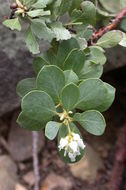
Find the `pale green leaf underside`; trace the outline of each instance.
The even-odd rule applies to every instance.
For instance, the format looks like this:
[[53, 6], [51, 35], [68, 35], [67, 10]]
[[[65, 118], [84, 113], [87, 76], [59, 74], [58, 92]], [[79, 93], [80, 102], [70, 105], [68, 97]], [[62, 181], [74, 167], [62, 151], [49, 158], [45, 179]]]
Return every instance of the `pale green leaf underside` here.
[[37, 8], [41, 9], [39, 8], [45, 8], [48, 4], [52, 2], [52, 0], [38, 0], [37, 2], [32, 5], [32, 7]]
[[34, 19], [32, 22], [31, 26], [32, 30], [36, 36], [40, 39], [46, 40], [50, 42], [52, 41], [52, 40], [55, 36], [52, 30], [48, 28], [46, 24], [40, 19]]
[[3, 26], [4, 25], [12, 30], [13, 30], [17, 29], [15, 30], [21, 31], [21, 26], [18, 18], [13, 18], [15, 19], [8, 19], [3, 22]]
[[126, 0], [99, 0], [103, 7], [108, 11], [112, 13], [117, 13], [122, 9], [125, 7], [126, 7]]
[[108, 32], [101, 37], [97, 42], [97, 45], [102, 47], [105, 48], [111, 48], [119, 44], [123, 37], [122, 32], [120, 31], [115, 30]]
[[51, 121], [47, 123], [45, 129], [45, 135], [49, 140], [53, 140], [57, 135], [58, 132], [61, 125], [62, 124], [57, 122]]
[[25, 38], [26, 45], [30, 51], [31, 53], [36, 54], [40, 53], [39, 48], [38, 42], [37, 42], [33, 32], [32, 33], [31, 27], [29, 27], [26, 33]]
[[42, 9], [38, 9], [34, 10], [27, 12], [28, 16], [32, 17], [32, 18], [40, 16], [49, 16], [51, 14], [50, 11], [45, 11]]
[[62, 23], [58, 22], [54, 22], [56, 23], [52, 23], [51, 26], [52, 30], [55, 35], [57, 41], [62, 40], [67, 40], [71, 38], [71, 35], [69, 31], [64, 27], [63, 27]]

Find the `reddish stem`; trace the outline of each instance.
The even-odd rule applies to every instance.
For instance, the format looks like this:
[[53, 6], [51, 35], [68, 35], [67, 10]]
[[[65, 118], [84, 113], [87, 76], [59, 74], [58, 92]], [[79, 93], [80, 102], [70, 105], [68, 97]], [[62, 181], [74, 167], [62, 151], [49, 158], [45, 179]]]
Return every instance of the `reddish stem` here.
[[93, 33], [91, 41], [92, 41], [92, 43], [96, 42], [99, 38], [103, 36], [105, 33], [114, 29], [119, 25], [122, 20], [126, 15], [126, 8], [124, 8], [116, 17], [110, 24], [104, 27]]

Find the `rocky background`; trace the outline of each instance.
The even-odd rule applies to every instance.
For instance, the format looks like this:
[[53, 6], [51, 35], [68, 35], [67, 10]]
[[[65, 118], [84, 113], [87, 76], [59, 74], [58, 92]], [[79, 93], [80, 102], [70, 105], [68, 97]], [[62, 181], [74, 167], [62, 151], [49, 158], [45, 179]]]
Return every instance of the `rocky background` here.
[[[20, 105], [20, 101], [16, 93], [16, 86], [17, 84], [21, 79], [33, 76], [32, 62], [33, 58], [32, 56], [27, 49], [24, 42], [24, 38], [23, 33], [15, 32], [9, 30], [2, 25], [2, 21], [3, 21], [5, 16], [8, 16], [10, 12], [9, 7], [9, 0], [0, 0], [0, 116], [10, 111], [12, 111]], [[43, 43], [41, 45], [41, 51], [43, 51], [47, 49], [48, 45], [49, 44]]]
[[[56, 142], [50, 143], [44, 139], [43, 133], [40, 133], [40, 137], [38, 150], [40, 159], [41, 185], [41, 190], [82, 190], [102, 190], [109, 189], [113, 180], [118, 179], [118, 175], [113, 179], [112, 175], [116, 161], [116, 150], [119, 149], [119, 166], [123, 168], [116, 173], [124, 172], [123, 170], [125, 165], [123, 159], [122, 152], [126, 154], [123, 150], [126, 146], [123, 139], [126, 139], [120, 131], [125, 119], [126, 105], [126, 62], [126, 48], [117, 47], [107, 51], [108, 61], [105, 67], [105, 72], [103, 79], [113, 85], [117, 88], [117, 95], [116, 100], [112, 107], [105, 115], [108, 127], [106, 132], [103, 137], [98, 138], [90, 136], [85, 133], [83, 134], [87, 144], [86, 157], [78, 164], [69, 166], [64, 164], [57, 154], [56, 146]], [[32, 67], [32, 62], [33, 58], [25, 46], [23, 39], [23, 34], [16, 32], [11, 32], [1, 24], [4, 18], [9, 12], [9, 0], [0, 0], [0, 190], [32, 190], [34, 185], [35, 179], [33, 174], [32, 161], [32, 137], [31, 133], [23, 130], [16, 123], [17, 115], [20, 109], [20, 100], [16, 93], [16, 86], [19, 81], [24, 78], [30, 76], [30, 77], [34, 75]], [[48, 48], [48, 44], [42, 43], [41, 46], [42, 52]], [[124, 183], [126, 176], [123, 176], [122, 185], [122, 190], [126, 189], [126, 184]], [[112, 189], [115, 190], [121, 190], [119, 189]]]

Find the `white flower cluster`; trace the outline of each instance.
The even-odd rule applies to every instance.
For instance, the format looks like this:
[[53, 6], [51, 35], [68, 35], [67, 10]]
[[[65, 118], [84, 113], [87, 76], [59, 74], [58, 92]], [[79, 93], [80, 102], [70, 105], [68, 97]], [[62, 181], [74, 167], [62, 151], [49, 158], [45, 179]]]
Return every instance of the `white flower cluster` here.
[[58, 149], [59, 147], [60, 152], [63, 148], [64, 150], [64, 155], [65, 157], [68, 153], [68, 157], [70, 158], [71, 162], [75, 162], [76, 160], [76, 156], [80, 155], [80, 150], [85, 148], [85, 144], [84, 144], [82, 139], [81, 139], [79, 134], [73, 133], [69, 135], [64, 138], [61, 138], [59, 144]]

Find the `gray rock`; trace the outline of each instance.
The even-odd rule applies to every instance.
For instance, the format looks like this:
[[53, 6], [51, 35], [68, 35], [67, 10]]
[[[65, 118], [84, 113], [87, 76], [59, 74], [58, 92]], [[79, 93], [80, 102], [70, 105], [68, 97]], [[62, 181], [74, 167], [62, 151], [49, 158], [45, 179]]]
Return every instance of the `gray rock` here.
[[[30, 62], [29, 54], [25, 52], [20, 51], [18, 55], [16, 55], [15, 59], [10, 59], [6, 53], [2, 51], [0, 51], [0, 116], [1, 116], [5, 113], [13, 110], [19, 106], [20, 104], [20, 100], [17, 94], [16, 93], [16, 86], [19, 80], [20, 81], [22, 79], [27, 77], [28, 76], [32, 76], [33, 74], [32, 68]], [[23, 60], [22, 58], [23, 56]], [[18, 51], [17, 52], [18, 54]]]
[[17, 182], [15, 189], [16, 190], [27, 190], [25, 187], [18, 183]]
[[16, 179], [17, 177], [16, 176], [17, 170], [17, 166], [16, 165], [10, 157], [6, 155], [2, 155], [1, 157], [0, 155], [0, 170], [4, 169], [5, 170], [6, 170], [11, 177], [11, 178]]
[[[19, 81], [24, 78], [33, 76], [33, 71], [32, 64], [33, 56], [31, 55], [26, 47], [24, 40], [24, 32], [19, 32], [11, 31], [5, 27], [1, 24], [0, 27], [0, 116], [1, 116], [7, 112], [11, 111], [20, 106], [20, 100], [16, 93], [16, 86], [18, 82]], [[10, 0], [5, 0], [7, 1], [0, 0], [0, 23], [4, 20], [4, 16], [5, 16], [10, 14], [9, 5]], [[41, 51], [43, 51], [47, 49], [49, 44], [41, 42], [40, 47]]]
[[104, 72], [107, 72], [121, 67], [126, 66], [126, 60], [125, 62], [126, 58], [126, 48], [121, 46], [117, 46], [111, 49], [107, 49], [106, 51], [107, 59], [108, 60], [106, 64], [105, 63]]
[[72, 165], [71, 163], [70, 168], [70, 169], [72, 173], [72, 175], [86, 181], [91, 182], [95, 181], [98, 175], [99, 170], [103, 170], [104, 168], [104, 166], [103, 161], [98, 153], [98, 152], [95, 151], [90, 145], [86, 144], [85, 154], [81, 161]]
[[[15, 113], [12, 120], [11, 125], [11, 127], [8, 139], [8, 143], [10, 152], [14, 160], [19, 161], [24, 161], [32, 157], [32, 132], [25, 130], [19, 126], [16, 122], [17, 117], [19, 113]], [[38, 150], [39, 153], [45, 143], [45, 141], [44, 136], [42, 132], [39, 132], [40, 137], [39, 135]]]
[[68, 178], [64, 178], [63, 176], [56, 175], [56, 174], [52, 172], [52, 173], [49, 174], [46, 178], [42, 185], [42, 188], [40, 189], [45, 190], [45, 189], [52, 190], [58, 189], [63, 190], [71, 190], [73, 186], [71, 179], [67, 177]]
[[16, 182], [12, 179], [7, 171], [2, 169], [1, 171], [0, 169], [0, 190], [15, 190], [16, 184]]
[[5, 155], [1, 156], [0, 157], [0, 190], [15, 190], [15, 188], [17, 181], [17, 176], [16, 171], [17, 173], [17, 167], [15, 163], [11, 160], [9, 156]]

